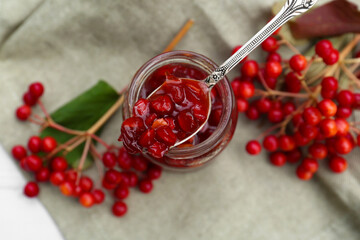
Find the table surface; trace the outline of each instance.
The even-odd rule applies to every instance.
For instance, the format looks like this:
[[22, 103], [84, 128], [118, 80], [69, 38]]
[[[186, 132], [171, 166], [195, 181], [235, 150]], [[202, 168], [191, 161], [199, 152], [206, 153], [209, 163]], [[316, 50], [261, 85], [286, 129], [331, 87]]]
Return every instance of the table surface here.
[[0, 232], [3, 239], [11, 239], [13, 240], [32, 239], [28, 236], [36, 236], [36, 239], [41, 240], [63, 240], [62, 236], [49, 214], [37, 198], [30, 199], [24, 196], [22, 192], [26, 181], [17, 168], [14, 162], [0, 144], [0, 227]]

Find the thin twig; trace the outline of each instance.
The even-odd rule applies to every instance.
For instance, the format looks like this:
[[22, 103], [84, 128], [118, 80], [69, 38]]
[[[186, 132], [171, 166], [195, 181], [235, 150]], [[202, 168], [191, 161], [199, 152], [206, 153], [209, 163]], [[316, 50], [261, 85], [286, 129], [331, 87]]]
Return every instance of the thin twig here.
[[192, 26], [195, 20], [189, 19], [186, 23], [180, 30], [170, 43], [164, 50], [163, 52], [168, 52], [173, 50], [178, 43], [186, 34]]

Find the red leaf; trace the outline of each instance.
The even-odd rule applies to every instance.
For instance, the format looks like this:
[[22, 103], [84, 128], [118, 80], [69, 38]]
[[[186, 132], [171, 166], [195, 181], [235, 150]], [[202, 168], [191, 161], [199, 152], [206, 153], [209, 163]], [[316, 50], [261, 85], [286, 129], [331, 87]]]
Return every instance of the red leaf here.
[[356, 33], [360, 32], [360, 13], [358, 10], [357, 5], [346, 0], [335, 0], [331, 2], [318, 7], [311, 11], [297, 18], [295, 22], [291, 22], [290, 25], [291, 31], [295, 38], [309, 38], [339, 35], [347, 33]]

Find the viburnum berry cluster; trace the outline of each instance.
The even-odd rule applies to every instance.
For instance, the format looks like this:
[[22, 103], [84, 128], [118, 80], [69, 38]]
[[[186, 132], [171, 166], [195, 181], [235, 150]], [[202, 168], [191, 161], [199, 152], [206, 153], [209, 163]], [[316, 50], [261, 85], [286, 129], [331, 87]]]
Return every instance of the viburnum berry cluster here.
[[[347, 58], [360, 40], [360, 36], [356, 35], [352, 41], [339, 52], [328, 39], [316, 43], [314, 56], [304, 56], [278, 32], [261, 43], [261, 47], [267, 54], [265, 63], [261, 64], [254, 60], [245, 60], [240, 69], [241, 75], [233, 80], [231, 84], [237, 100], [238, 112], [244, 113], [249, 120], [266, 119], [273, 125], [256, 139], [248, 142], [245, 150], [252, 155], [259, 154], [263, 148], [269, 152], [270, 164], [280, 167], [287, 163], [299, 163], [296, 169], [296, 175], [302, 180], [309, 180], [318, 169], [319, 165], [318, 161], [327, 158], [329, 168], [336, 173], [340, 173], [346, 170], [348, 165], [345, 155], [350, 153], [360, 142], [360, 130], [357, 126], [360, 122], [351, 122], [350, 117], [354, 111], [360, 109], [360, 94], [353, 90], [360, 87], [360, 81], [357, 77], [358, 73], [356, 71], [360, 65], [359, 53], [353, 58]], [[284, 59], [277, 51], [282, 44], [288, 46], [295, 54], [289, 59]], [[338, 81], [341, 72], [347, 76], [349, 83], [349, 89], [340, 89]], [[309, 69], [317, 64], [323, 64], [323, 70], [315, 76], [308, 76]], [[232, 53], [240, 48], [236, 46]]]
[[[137, 187], [142, 193], [150, 193], [153, 188], [153, 181], [160, 178], [162, 173], [162, 167], [149, 163], [147, 159], [140, 155], [132, 155], [128, 153], [124, 147], [110, 146], [100, 138], [94, 134], [102, 125], [98, 123], [92, 128], [87, 131], [80, 131], [69, 129], [56, 123], [48, 113], [40, 99], [45, 89], [41, 83], [37, 82], [29, 85], [29, 91], [25, 93], [23, 99], [25, 104], [16, 110], [16, 115], [19, 120], [23, 121], [27, 120], [33, 123], [40, 124], [42, 128], [49, 127], [75, 136], [65, 143], [58, 143], [54, 137], [50, 136], [46, 136], [42, 138], [39, 136], [32, 136], [28, 139], [27, 146], [17, 145], [12, 148], [12, 154], [15, 159], [18, 160], [21, 168], [26, 171], [33, 174], [34, 180], [28, 182], [24, 188], [24, 194], [29, 197], [36, 197], [39, 193], [39, 183], [44, 183], [48, 182], [57, 187], [64, 196], [76, 198], [82, 206], [87, 208], [91, 207], [95, 204], [101, 204], [105, 198], [105, 189], [114, 199], [114, 203], [112, 207], [113, 214], [118, 217], [123, 216], [127, 211], [127, 206], [124, 200], [131, 194], [129, 189]], [[99, 172], [99, 182], [95, 184], [93, 179], [83, 173], [84, 161], [89, 150], [93, 156]], [[66, 154], [83, 142], [85, 142], [84, 152], [77, 168], [72, 168], [67, 161]], [[44, 113], [45, 118], [33, 113], [30, 108], [36, 104], [38, 104]], [[101, 144], [106, 148], [105, 152], [101, 154], [97, 151], [91, 140], [95, 140]], [[104, 118], [100, 121], [104, 122]]]

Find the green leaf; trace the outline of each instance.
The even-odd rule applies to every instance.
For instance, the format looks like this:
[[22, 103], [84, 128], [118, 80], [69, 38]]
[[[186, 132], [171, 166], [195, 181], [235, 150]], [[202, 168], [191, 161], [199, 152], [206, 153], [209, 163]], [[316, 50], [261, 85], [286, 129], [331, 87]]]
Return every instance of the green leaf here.
[[[119, 97], [118, 93], [107, 83], [101, 79], [97, 84], [60, 108], [50, 115], [56, 123], [71, 129], [84, 131], [87, 130], [102, 117], [109, 108], [116, 102]], [[64, 143], [74, 136], [48, 127], [41, 132], [41, 137], [52, 136], [60, 143]], [[84, 144], [82, 144], [67, 154], [66, 158], [69, 164], [73, 167], [77, 167], [78, 162], [80, 159], [84, 148]], [[90, 154], [86, 160], [84, 167], [88, 167], [92, 163]], [[101, 129], [96, 134], [99, 136]]]

